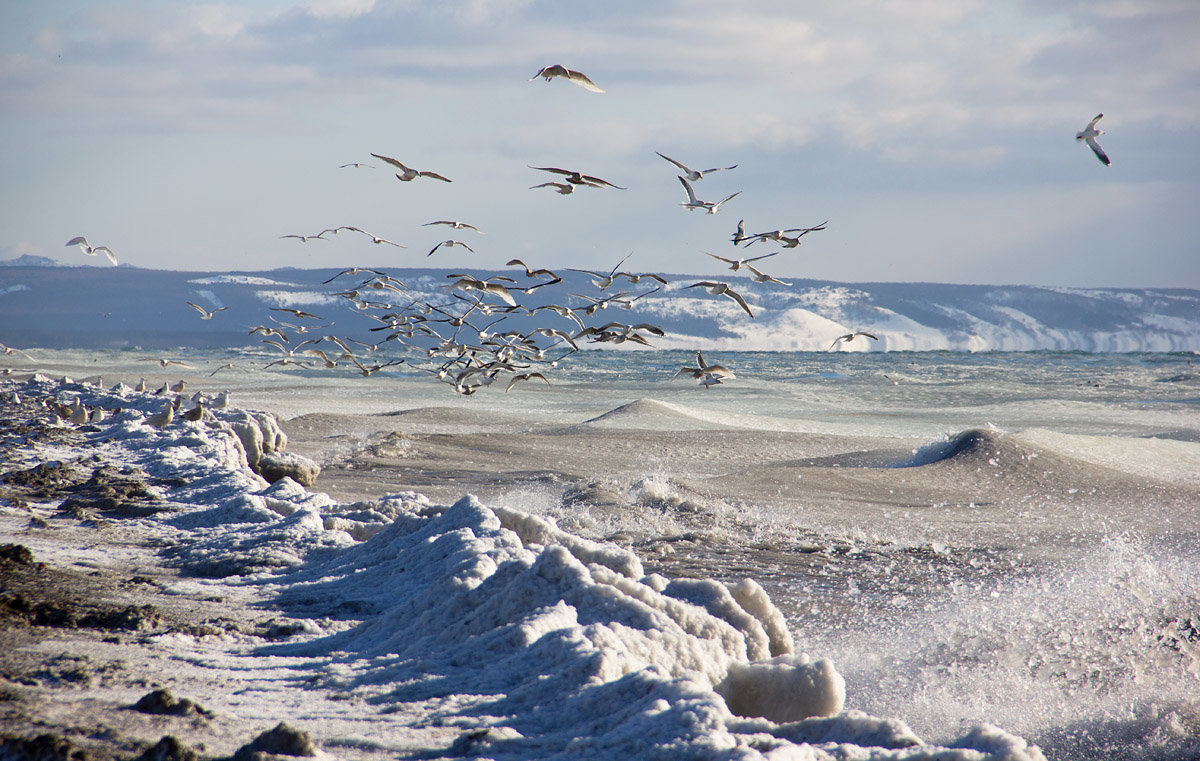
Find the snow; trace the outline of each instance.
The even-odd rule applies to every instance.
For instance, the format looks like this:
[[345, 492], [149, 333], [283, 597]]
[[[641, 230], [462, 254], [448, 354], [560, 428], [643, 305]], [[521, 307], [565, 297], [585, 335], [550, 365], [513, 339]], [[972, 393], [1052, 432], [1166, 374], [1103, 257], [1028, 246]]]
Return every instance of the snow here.
[[[663, 328], [667, 335], [654, 341], [656, 348], [825, 351], [838, 335], [865, 329], [880, 340], [842, 346], [843, 351], [1027, 351], [1152, 352], [1200, 351], [1200, 292], [1183, 289], [1088, 289], [912, 283], [843, 284], [796, 279], [791, 286], [755, 283], [739, 276], [727, 277], [729, 284], [753, 306], [753, 319], [729, 298], [708, 295], [686, 286], [703, 278], [671, 275], [669, 285], [614, 314], [627, 323], [650, 322]], [[316, 309], [331, 321], [336, 317], [338, 335], [370, 339], [372, 322], [337, 295], [357, 282], [349, 277], [322, 283], [337, 273], [330, 270], [288, 270], [286, 282], [271, 272], [216, 275], [126, 268], [86, 268], [86, 278], [75, 268], [7, 267], [0, 290], [0, 342], [13, 346], [148, 346], [151, 340], [165, 346], [247, 345], [244, 325], [267, 324], [273, 307]], [[596, 290], [587, 274], [563, 271], [563, 283], [521, 299], [526, 307], [552, 303], [583, 306], [571, 293], [586, 294]], [[409, 286], [411, 299], [448, 300], [444, 270], [396, 269], [389, 273]], [[198, 294], [213, 305], [228, 305], [231, 311], [203, 322], [182, 303]], [[558, 318], [541, 311], [537, 318], [509, 316], [503, 326], [558, 324]], [[56, 311], [47, 313], [38, 294], [55, 293]], [[130, 325], [156, 328], [131, 335]], [[128, 292], [143, 294], [138, 300], [121, 297]], [[511, 267], [495, 274], [513, 275]]]
[[[411, 493], [392, 495], [370, 505], [345, 505], [286, 480], [269, 486], [251, 470], [248, 448], [286, 445], [269, 414], [217, 408], [204, 420], [156, 428], [143, 423], [163, 402], [153, 394], [36, 377], [22, 384], [3, 380], [3, 393], [121, 409], [103, 422], [79, 429], [97, 459], [152, 476], [168, 509], [123, 524], [163, 543], [171, 560], [199, 577], [211, 595], [244, 600], [249, 584], [268, 592], [270, 605], [294, 618], [301, 636], [251, 655], [232, 638], [206, 642], [204, 652], [178, 658], [179, 679], [203, 666], [205, 683], [243, 685], [227, 695], [221, 710], [248, 717], [327, 716], [310, 724], [318, 743], [335, 740], [345, 749], [370, 747], [370, 737], [424, 737], [432, 719], [462, 730], [449, 744], [448, 755], [511, 758], [913, 759], [1042, 761], [1042, 754], [1019, 738], [987, 725], [972, 728], [952, 747], [926, 746], [901, 722], [845, 710], [845, 681], [831, 661], [797, 651], [782, 616], [758, 583], [646, 576], [637, 555], [621, 548], [571, 535], [544, 518], [485, 504], [468, 495], [447, 507]], [[33, 444], [8, 454], [11, 463], [73, 458], [68, 446]], [[155, 648], [199, 647], [177, 633], [154, 643]], [[319, 735], [326, 722], [339, 722], [336, 738]], [[331, 689], [348, 699], [329, 700]]]

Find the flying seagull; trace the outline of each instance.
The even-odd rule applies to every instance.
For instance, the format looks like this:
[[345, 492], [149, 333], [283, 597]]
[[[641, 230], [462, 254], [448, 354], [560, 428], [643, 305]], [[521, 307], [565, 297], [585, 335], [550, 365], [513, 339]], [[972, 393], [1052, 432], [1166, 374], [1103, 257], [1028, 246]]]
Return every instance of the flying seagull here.
[[435, 172], [412, 169], [396, 159], [378, 154], [372, 153], [371, 155], [392, 165], [402, 171], [396, 174], [397, 179], [405, 182], [409, 182], [419, 177], [423, 177], [440, 180], [448, 183], [453, 181]]
[[715, 214], [721, 205], [740, 194], [741, 190], [727, 196], [719, 202], [711, 202], [699, 200], [696, 196], [692, 187], [685, 177], [679, 176], [678, 178], [683, 185], [688, 196], [688, 200], [679, 204], [689, 210], [701, 209], [705, 209], [708, 214]]
[[554, 167], [537, 167], [529, 166], [533, 169], [558, 174], [564, 176], [567, 182], [573, 185], [584, 185], [594, 187], [609, 187], [623, 190], [627, 189], [595, 176], [586, 175], [576, 170], [570, 170]]
[[1078, 132], [1076, 136], [1077, 141], [1085, 142], [1089, 146], [1096, 156], [1104, 165], [1109, 166], [1111, 163], [1109, 158], [1099, 144], [1096, 139], [1099, 135], [1105, 134], [1105, 132], [1096, 128], [1097, 123], [1103, 116], [1102, 112], [1093, 118], [1088, 124], [1083, 131]]
[[473, 249], [467, 244], [461, 241], [455, 240], [444, 240], [433, 247], [427, 255], [427, 256], [431, 256], [438, 248], [445, 247], [461, 246], [462, 247], [473, 253]]
[[575, 186], [569, 183], [551, 182], [546, 182], [531, 187], [528, 189], [535, 189], [545, 187], [553, 187], [557, 193], [564, 195], [574, 193]]
[[201, 315], [201, 319], [206, 320], [210, 320], [216, 313], [227, 310], [229, 307], [225, 306], [210, 311], [192, 302], [186, 301], [187, 305], [197, 310]]
[[856, 331], [838, 337], [831, 345], [828, 349], [831, 351], [843, 342], [851, 342], [857, 336], [862, 336], [874, 340], [878, 340], [877, 336], [863, 331]]
[[484, 234], [482, 230], [473, 225], [459, 221], [447, 220], [439, 220], [423, 224], [422, 226], [443, 225], [451, 227], [453, 229], [468, 229], [480, 234]]
[[78, 245], [85, 255], [94, 256], [100, 253], [104, 254], [115, 267], [119, 263], [114, 253], [106, 246], [92, 247], [84, 236], [76, 236], [66, 243], [66, 247]]
[[739, 294], [730, 288], [729, 284], [723, 282], [713, 281], [701, 281], [688, 286], [686, 288], [699, 287], [704, 287], [711, 295], [724, 295], [736, 302], [752, 319], [755, 316], [743, 297]]
[[402, 248], [407, 248], [403, 245], [380, 237], [357, 227], [351, 226], [346, 226], [342, 229], [346, 229], [361, 233], [372, 239], [372, 242], [376, 244], [387, 244]]
[[682, 163], [663, 154], [656, 151], [657, 155], [678, 167], [678, 168], [684, 172], [684, 176], [689, 180], [693, 182], [700, 180], [706, 174], [713, 172], [724, 170], [730, 170], [736, 168], [737, 164], [726, 167], [718, 167], [701, 170], [693, 170]]
[[729, 270], [738, 271], [744, 266], [748, 266], [749, 262], [756, 261], [778, 255], [779, 252], [754, 257], [733, 259], [705, 252], [706, 255], [730, 265]]
[[750, 276], [753, 281], [763, 283], [775, 283], [786, 286], [790, 286], [793, 284], [778, 279], [761, 271], [751, 264], [747, 263], [743, 265], [752, 273]]
[[601, 93], [606, 92], [596, 85], [585, 75], [578, 71], [568, 69], [561, 65], [550, 65], [542, 68], [532, 77], [527, 81], [532, 81], [540, 77], [544, 78], [549, 83], [553, 77], [561, 77], [592, 92]]

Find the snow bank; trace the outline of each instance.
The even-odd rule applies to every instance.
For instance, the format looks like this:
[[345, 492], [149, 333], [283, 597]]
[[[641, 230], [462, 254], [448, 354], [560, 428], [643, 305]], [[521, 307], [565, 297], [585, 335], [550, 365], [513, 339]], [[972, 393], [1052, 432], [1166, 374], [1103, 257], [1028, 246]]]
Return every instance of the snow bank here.
[[905, 759], [1044, 761], [1040, 751], [992, 726], [974, 728], [953, 747], [926, 746], [901, 722], [846, 710], [845, 682], [832, 663], [797, 652], [781, 615], [759, 584], [645, 576], [638, 557], [620, 548], [575, 537], [544, 520], [512, 510], [489, 508], [470, 495], [445, 508], [414, 494], [391, 495], [369, 504], [341, 505], [286, 478], [269, 487], [250, 467], [242, 435], [234, 426], [267, 419], [237, 410], [216, 410], [199, 420], [148, 426], [146, 417], [161, 407], [164, 398], [127, 389], [35, 378], [24, 384], [2, 381], [4, 393], [56, 407], [71, 404], [114, 411], [98, 423], [75, 427], [47, 408], [46, 423], [75, 431], [9, 457], [113, 463], [151, 477], [167, 510], [128, 520], [161, 537], [167, 556], [194, 574], [274, 584], [277, 605], [292, 616], [346, 622], [304, 641], [267, 648], [278, 655], [306, 656], [317, 672], [295, 685], [297, 704], [307, 689], [347, 695], [346, 711], [373, 712], [373, 720], [415, 727], [432, 719], [467, 728], [440, 755], [504, 758]]

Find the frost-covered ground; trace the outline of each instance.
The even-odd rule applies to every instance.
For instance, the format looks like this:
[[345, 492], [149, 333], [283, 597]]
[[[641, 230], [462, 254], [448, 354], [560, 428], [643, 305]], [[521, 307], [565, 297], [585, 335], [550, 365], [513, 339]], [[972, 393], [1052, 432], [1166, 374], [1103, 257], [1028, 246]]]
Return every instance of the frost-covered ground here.
[[[177, 741], [155, 757], [227, 757], [282, 721], [312, 741], [281, 752], [351, 758], [553, 758], [1042, 759], [1040, 751], [994, 725], [967, 726], [943, 747], [925, 744], [899, 719], [846, 710], [845, 681], [834, 664], [796, 640], [762, 586], [750, 579], [727, 583], [646, 573], [642, 561], [627, 549], [567, 533], [542, 517], [465, 498], [441, 505], [411, 491], [346, 504], [285, 478], [270, 485], [251, 468], [287, 444], [273, 416], [213, 406], [187, 421], [187, 401], [167, 424], [155, 425], [170, 396], [36, 376], [28, 381], [3, 380], [3, 499], [0, 503], [4, 579], [22, 589], [21, 599], [6, 593], [3, 722], [7, 757], [34, 757], [37, 746], [24, 741], [46, 732], [91, 758], [132, 757], [169, 735]], [[199, 706], [170, 716], [130, 708], [158, 688]], [[57, 572], [62, 585], [38, 584]]]

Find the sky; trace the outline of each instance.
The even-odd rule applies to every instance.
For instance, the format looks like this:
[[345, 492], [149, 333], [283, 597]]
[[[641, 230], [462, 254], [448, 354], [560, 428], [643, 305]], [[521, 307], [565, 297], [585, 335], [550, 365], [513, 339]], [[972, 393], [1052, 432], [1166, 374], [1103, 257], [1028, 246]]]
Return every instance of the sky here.
[[[112, 249], [123, 264], [147, 268], [217, 271], [356, 266], [500, 269], [513, 257], [538, 267], [609, 270], [627, 255], [626, 270], [714, 276], [731, 273], [704, 252], [734, 257], [774, 253], [761, 267], [772, 275], [854, 282], [931, 282], [1099, 287], [1200, 287], [1200, 5], [1193, 0], [934, 0], [573, 2], [526, 0], [266, 0], [234, 3], [116, 0], [21, 0], [0, 5], [0, 260], [30, 254], [73, 264], [112, 266], [63, 244], [78, 234]], [[656, 151], [699, 169], [738, 165], [695, 182], [698, 197], [712, 202], [738, 191], [714, 216], [685, 209], [676, 169]], [[749, 233], [829, 223], [792, 250], [760, 243], [736, 250], [729, 240], [741, 218]], [[555, 178], [530, 166], [557, 166], [604, 178], [627, 190], [583, 188], [568, 196], [529, 187]], [[550, 63], [582, 71], [606, 91], [598, 95], [561, 79], [528, 81]], [[283, 237], [350, 224], [406, 246], [403, 250], [348, 232], [305, 243]], [[454, 180], [400, 182], [374, 152]], [[1074, 135], [1102, 111], [1100, 142], [1113, 161], [1107, 168]], [[425, 224], [457, 219], [480, 227], [484, 234]], [[428, 250], [449, 237], [465, 241], [474, 251], [458, 247]]]

